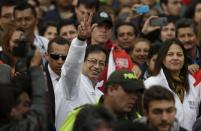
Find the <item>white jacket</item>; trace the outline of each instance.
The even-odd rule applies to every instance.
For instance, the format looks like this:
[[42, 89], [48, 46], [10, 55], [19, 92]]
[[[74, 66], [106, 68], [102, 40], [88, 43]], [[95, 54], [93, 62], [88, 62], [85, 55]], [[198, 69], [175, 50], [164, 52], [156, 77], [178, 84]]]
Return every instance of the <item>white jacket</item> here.
[[195, 81], [194, 79], [190, 74], [188, 78], [189, 79], [190, 89], [188, 94], [185, 93], [184, 100], [182, 104], [178, 96], [171, 90], [169, 86], [166, 78], [162, 69], [159, 74], [157, 76], [153, 76], [144, 81], [145, 85], [145, 87], [148, 88], [154, 85], [159, 85], [164, 87], [170, 90], [174, 95], [175, 101], [175, 105], [177, 110], [176, 117], [181, 125], [181, 126], [185, 128], [189, 131], [192, 131], [192, 127], [194, 123], [196, 120], [198, 114], [199, 102], [200, 102], [199, 95], [198, 91], [197, 91], [193, 85], [193, 84]]
[[100, 87], [101, 85], [94, 88], [90, 79], [86, 76], [82, 74], [82, 68], [84, 61], [85, 52], [87, 44], [86, 43], [76, 38], [72, 40], [68, 55], [63, 66], [62, 65], [61, 77], [59, 81], [56, 85], [54, 89], [55, 95], [55, 103], [56, 107], [55, 116], [56, 114], [55, 123], [57, 131], [59, 131], [60, 128], [63, 123], [69, 112], [78, 107], [85, 104], [94, 104], [96, 103], [98, 98], [103, 94], [97, 87]]

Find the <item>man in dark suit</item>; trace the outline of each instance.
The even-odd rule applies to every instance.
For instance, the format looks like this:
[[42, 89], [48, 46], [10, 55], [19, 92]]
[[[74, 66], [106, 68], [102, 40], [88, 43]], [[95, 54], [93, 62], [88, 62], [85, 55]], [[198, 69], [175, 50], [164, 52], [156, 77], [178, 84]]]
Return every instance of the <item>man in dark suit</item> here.
[[49, 109], [51, 113], [52, 117], [53, 118], [49, 120], [51, 121], [52, 120], [54, 121], [50, 122], [54, 124], [55, 114], [55, 101], [54, 88], [57, 83], [59, 80], [61, 72], [61, 68], [64, 63], [65, 59], [66, 59], [69, 48], [69, 42], [65, 39], [59, 36], [49, 42], [48, 47], [48, 49], [46, 55], [47, 62], [44, 68], [44, 72], [45, 70], [47, 80], [48, 94], [50, 102], [50, 107]]

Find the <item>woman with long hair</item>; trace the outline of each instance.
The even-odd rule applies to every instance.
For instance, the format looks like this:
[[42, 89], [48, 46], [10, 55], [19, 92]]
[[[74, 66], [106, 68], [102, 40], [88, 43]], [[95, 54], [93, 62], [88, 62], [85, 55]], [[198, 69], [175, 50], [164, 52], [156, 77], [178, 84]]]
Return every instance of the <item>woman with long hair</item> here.
[[181, 43], [178, 39], [171, 39], [166, 41], [165, 41], [160, 50], [156, 61], [153, 76], [149, 78], [145, 81], [145, 87], [148, 88], [152, 86], [153, 85], [160, 85], [168, 89], [174, 94], [175, 100], [175, 105], [177, 109], [177, 112], [176, 117], [180, 123], [182, 127], [186, 128], [187, 130], [192, 131], [192, 126], [195, 121], [198, 114], [198, 106], [200, 101], [199, 92], [200, 91], [199, 87], [195, 88], [193, 84], [195, 80], [194, 79], [188, 72], [186, 54], [184, 49]]
[[15, 44], [17, 40], [19, 40], [21, 36], [24, 32], [22, 29], [16, 28], [14, 27], [7, 32], [5, 34], [3, 38], [3, 45], [2, 43], [3, 50], [1, 54], [0, 52], [0, 60], [4, 62], [3, 63], [10, 65], [11, 67], [15, 67], [14, 66], [16, 62], [16, 58], [13, 55], [13, 49]]

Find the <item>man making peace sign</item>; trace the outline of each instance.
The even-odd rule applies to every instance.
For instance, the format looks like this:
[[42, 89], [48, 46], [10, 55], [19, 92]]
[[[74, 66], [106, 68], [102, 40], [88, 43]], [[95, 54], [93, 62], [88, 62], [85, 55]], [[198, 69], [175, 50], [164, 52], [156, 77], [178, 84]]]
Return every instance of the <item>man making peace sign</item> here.
[[105, 65], [106, 59], [106, 55], [104, 50], [101, 46], [97, 45], [91, 45], [87, 47], [85, 40], [90, 37], [91, 31], [96, 25], [95, 24], [91, 25], [92, 14], [89, 14], [82, 18], [84, 18], [80, 23], [78, 27], [78, 37], [72, 40], [68, 55], [62, 68], [61, 77], [59, 81], [54, 90], [55, 94], [56, 114], [56, 129], [58, 130], [69, 112], [78, 107], [85, 104], [92, 104], [96, 103], [97, 99], [102, 95], [102, 92], [96, 87], [101, 86], [97, 80]]

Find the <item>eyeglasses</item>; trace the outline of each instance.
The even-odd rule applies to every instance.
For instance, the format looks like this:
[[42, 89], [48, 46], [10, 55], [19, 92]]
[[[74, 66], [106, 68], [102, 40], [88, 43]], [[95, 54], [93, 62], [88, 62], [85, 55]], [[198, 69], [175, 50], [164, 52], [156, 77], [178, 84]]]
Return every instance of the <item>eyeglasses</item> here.
[[92, 60], [88, 59], [87, 61], [91, 64], [93, 65], [97, 65], [97, 64], [102, 67], [106, 66], [105, 65], [105, 61], [99, 61], [95, 59], [90, 59]]
[[50, 57], [55, 60], [59, 60], [60, 57], [63, 61], [65, 61], [65, 60], [67, 56], [66, 55], [54, 54], [50, 54]]

